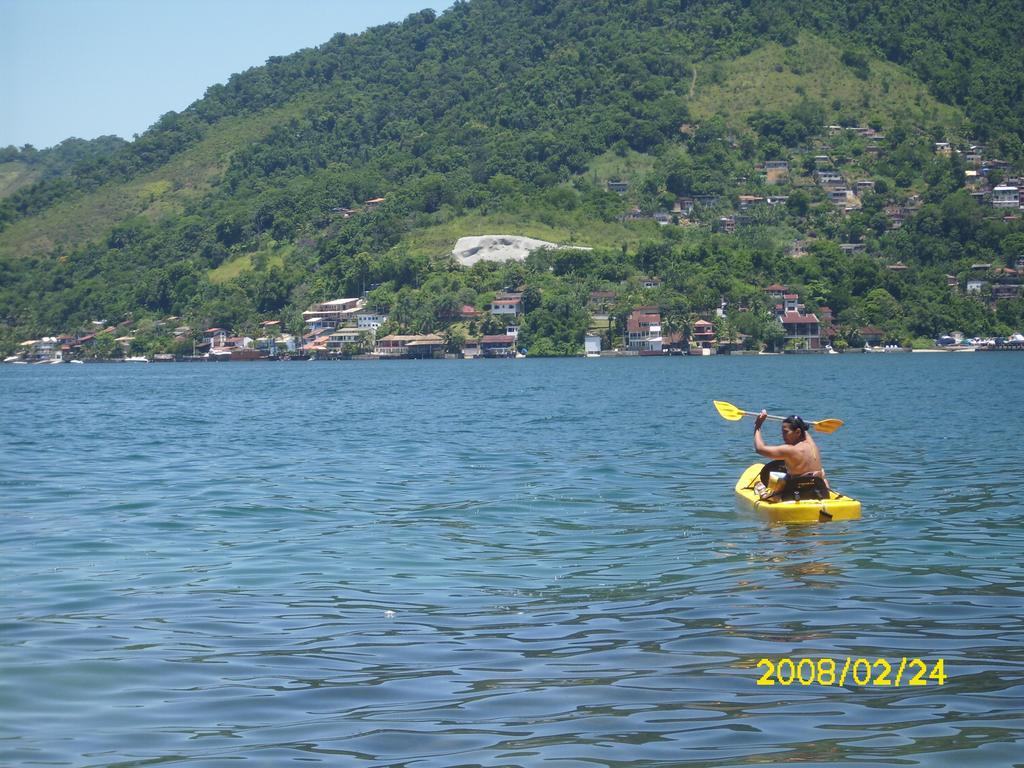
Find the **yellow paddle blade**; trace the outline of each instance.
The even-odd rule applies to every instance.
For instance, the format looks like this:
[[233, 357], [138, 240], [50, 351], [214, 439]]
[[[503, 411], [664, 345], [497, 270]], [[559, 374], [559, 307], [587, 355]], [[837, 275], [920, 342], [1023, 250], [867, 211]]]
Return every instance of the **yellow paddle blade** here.
[[728, 402], [714, 400], [713, 403], [719, 414], [727, 420], [734, 421], [740, 420], [745, 414], [745, 412]]
[[817, 431], [826, 434], [831, 434], [844, 425], [843, 421], [839, 419], [827, 419], [815, 422], [812, 425], [816, 432]]

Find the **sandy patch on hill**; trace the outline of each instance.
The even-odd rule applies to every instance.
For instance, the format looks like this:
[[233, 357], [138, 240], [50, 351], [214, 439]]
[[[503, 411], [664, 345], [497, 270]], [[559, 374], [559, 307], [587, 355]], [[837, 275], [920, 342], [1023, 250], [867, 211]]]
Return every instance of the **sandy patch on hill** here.
[[506, 235], [486, 235], [459, 238], [451, 254], [464, 266], [469, 266], [481, 260], [492, 261], [523, 260], [532, 251], [542, 248], [557, 249], [567, 247], [534, 238]]

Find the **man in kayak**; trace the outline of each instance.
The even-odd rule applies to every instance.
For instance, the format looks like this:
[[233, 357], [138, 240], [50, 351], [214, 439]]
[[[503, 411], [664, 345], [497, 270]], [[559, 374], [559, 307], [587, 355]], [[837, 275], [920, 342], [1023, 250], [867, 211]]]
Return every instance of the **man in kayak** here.
[[787, 416], [782, 423], [783, 445], [769, 446], [764, 442], [761, 432], [761, 428], [768, 415], [766, 411], [762, 410], [755, 421], [754, 432], [754, 448], [757, 453], [767, 458], [785, 462], [786, 473], [790, 478], [809, 477], [817, 477], [824, 481], [827, 489], [827, 479], [821, 463], [819, 450], [810, 433], [810, 426], [798, 416]]

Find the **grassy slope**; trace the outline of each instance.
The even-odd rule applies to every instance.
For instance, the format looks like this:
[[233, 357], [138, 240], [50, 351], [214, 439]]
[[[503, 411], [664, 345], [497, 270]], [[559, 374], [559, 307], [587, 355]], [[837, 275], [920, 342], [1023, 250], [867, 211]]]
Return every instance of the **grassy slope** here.
[[96, 190], [56, 205], [37, 216], [15, 222], [0, 234], [0, 256], [20, 255], [46, 255], [58, 244], [72, 248], [104, 236], [115, 224], [137, 216], [160, 218], [181, 213], [188, 202], [207, 194], [221, 178], [235, 149], [258, 139], [275, 126], [303, 112], [310, 104], [310, 97], [301, 97], [285, 106], [250, 117], [225, 119], [211, 127], [203, 141], [179, 155], [159, 169], [126, 182], [111, 182]]
[[[757, 110], [781, 110], [794, 106], [804, 97], [823, 103], [830, 123], [840, 114], [857, 114], [863, 124], [874, 119], [889, 127], [900, 116], [921, 125], [943, 125], [954, 139], [963, 114], [934, 100], [915, 77], [884, 61], [872, 60], [870, 80], [860, 80], [840, 61], [841, 51], [821, 39], [805, 33], [794, 47], [771, 44], [735, 61], [698, 68], [695, 91], [689, 105], [696, 122], [717, 114], [736, 126]], [[206, 194], [221, 177], [235, 148], [253, 141], [312, 105], [316, 96], [304, 96], [283, 107], [252, 117], [227, 119], [212, 127], [203, 141], [158, 170], [127, 183], [111, 183], [94, 192], [56, 206], [37, 217], [19, 221], [0, 234], [0, 255], [49, 253], [57, 243], [71, 247], [104, 236], [114, 224], [139, 215], [157, 218], [180, 213], [188, 202]], [[512, 234], [601, 248], [631, 247], [657, 236], [655, 225], [607, 223], [588, 220], [578, 213], [537, 211], [519, 215], [472, 213], [408, 234], [399, 247], [411, 252], [435, 256], [447, 254], [460, 236], [487, 234]], [[637, 179], [653, 170], [658, 159], [630, 151], [623, 158], [610, 152], [594, 160], [586, 177], [602, 185], [609, 178]], [[237, 274], [250, 266], [246, 256], [215, 276], [218, 281]]]
[[[960, 138], [964, 115], [955, 108], [941, 104], [928, 94], [925, 86], [911, 74], [897, 66], [881, 60], [871, 59], [871, 77], [861, 81], [841, 60], [842, 51], [820, 38], [803, 32], [797, 44], [787, 49], [777, 44], [770, 44], [747, 55], [714, 68], [698, 68], [697, 84], [690, 108], [696, 120], [707, 119], [716, 113], [735, 125], [759, 110], [772, 111], [791, 109], [804, 98], [820, 102], [825, 108], [828, 122], [834, 122], [841, 113], [859, 115], [862, 125], [876, 119], [885, 126], [892, 126], [898, 117], [908, 118], [918, 125], [943, 125], [950, 133], [950, 138]], [[838, 111], [832, 107], [837, 101], [842, 105]]]
[[[210, 281], [215, 284], [223, 284], [233, 279], [241, 274], [254, 268], [254, 258], [256, 254], [246, 253], [232, 259], [211, 270], [207, 273]], [[290, 244], [282, 246], [272, 244], [262, 251], [267, 255], [265, 268], [283, 266], [285, 257], [295, 248]]]
[[39, 171], [31, 166], [21, 162], [15, 162], [0, 163], [0, 199], [6, 198], [21, 189], [34, 183], [39, 177]]

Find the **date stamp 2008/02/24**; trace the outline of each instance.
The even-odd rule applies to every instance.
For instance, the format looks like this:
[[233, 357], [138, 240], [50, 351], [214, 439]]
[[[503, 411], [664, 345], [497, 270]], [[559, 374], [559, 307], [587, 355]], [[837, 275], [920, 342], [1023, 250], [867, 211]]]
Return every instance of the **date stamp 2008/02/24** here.
[[873, 659], [848, 657], [839, 660], [827, 657], [818, 659], [806, 658], [794, 659], [786, 657], [776, 661], [766, 658], [759, 659], [756, 666], [764, 671], [757, 681], [757, 686], [798, 685], [845, 686], [849, 684], [862, 687], [886, 687], [944, 685], [947, 679], [942, 658], [930, 663], [918, 658], [903, 657], [897, 662], [881, 658]]

